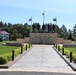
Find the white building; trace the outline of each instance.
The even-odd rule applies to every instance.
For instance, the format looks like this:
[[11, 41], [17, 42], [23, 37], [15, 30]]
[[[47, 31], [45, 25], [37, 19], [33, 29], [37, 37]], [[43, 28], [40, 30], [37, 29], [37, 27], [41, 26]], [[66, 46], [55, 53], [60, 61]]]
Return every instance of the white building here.
[[9, 33], [5, 31], [0, 31], [0, 36], [1, 36], [3, 40], [9, 40]]

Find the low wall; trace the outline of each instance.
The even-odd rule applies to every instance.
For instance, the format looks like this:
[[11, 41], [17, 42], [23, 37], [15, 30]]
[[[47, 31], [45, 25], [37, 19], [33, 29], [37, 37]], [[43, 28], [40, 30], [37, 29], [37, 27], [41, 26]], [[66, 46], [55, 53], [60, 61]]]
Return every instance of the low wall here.
[[72, 43], [72, 41], [70, 40], [65, 40], [64, 39], [63, 44], [68, 43]]
[[29, 37], [25, 37], [24, 39], [24, 43], [29, 43]]
[[23, 39], [16, 39], [16, 42], [21, 43], [26, 43], [39, 44], [53, 44], [58, 43], [58, 44], [71, 43], [73, 41], [69, 40], [65, 40], [62, 38], [58, 38], [58, 34], [56, 33], [30, 33], [29, 39], [28, 37], [26, 37]]
[[58, 38], [57, 43], [63, 44], [63, 38]]
[[57, 43], [58, 37], [57, 38], [58, 34], [56, 33], [30, 33], [29, 42], [33, 44], [53, 44]]
[[22, 43], [12, 43], [14, 42], [10, 43], [10, 42], [5, 44], [8, 46], [22, 46], [24, 44]]
[[63, 47], [67, 48], [68, 47], [76, 47], [76, 44], [72, 44], [68, 43], [69, 44], [63, 44]]
[[26, 37], [23, 39], [16, 39], [16, 42], [21, 43], [29, 43], [29, 39], [30, 38]]
[[16, 39], [16, 42], [19, 43], [23, 43], [24, 41], [24, 39]]
[[70, 40], [65, 40], [62, 38], [58, 38], [58, 43], [63, 44], [68, 43], [72, 43], [72, 41]]

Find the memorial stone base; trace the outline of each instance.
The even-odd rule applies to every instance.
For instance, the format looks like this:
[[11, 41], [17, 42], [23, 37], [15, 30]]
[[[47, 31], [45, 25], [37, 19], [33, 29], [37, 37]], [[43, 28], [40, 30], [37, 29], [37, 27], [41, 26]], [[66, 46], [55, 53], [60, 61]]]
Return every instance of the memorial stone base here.
[[29, 42], [29, 43], [36, 44], [53, 44], [57, 43], [58, 38], [58, 34], [56, 33], [30, 33]]

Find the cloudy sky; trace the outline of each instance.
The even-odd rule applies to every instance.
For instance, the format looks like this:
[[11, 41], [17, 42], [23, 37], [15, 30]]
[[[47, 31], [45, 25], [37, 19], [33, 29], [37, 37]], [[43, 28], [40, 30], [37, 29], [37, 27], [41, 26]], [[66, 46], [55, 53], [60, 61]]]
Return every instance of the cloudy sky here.
[[27, 22], [29, 24], [31, 23], [27, 20], [32, 16], [33, 19], [33, 23], [37, 22], [41, 24], [43, 23], [43, 18], [42, 14], [44, 9], [45, 11], [45, 23], [56, 23], [51, 20], [57, 16], [57, 23], [59, 26], [60, 28], [63, 24], [69, 29], [73, 29], [73, 27], [76, 23], [76, 0], [0, 0], [0, 21], [7, 22], [7, 23], [9, 22], [14, 24], [15, 23], [21, 23], [23, 24]]

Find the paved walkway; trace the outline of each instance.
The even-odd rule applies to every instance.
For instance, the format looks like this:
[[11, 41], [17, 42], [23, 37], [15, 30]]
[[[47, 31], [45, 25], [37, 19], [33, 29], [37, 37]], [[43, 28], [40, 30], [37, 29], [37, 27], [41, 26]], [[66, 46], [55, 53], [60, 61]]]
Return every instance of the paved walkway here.
[[25, 54], [22, 58], [9, 68], [10, 69], [21, 69], [19, 68], [24, 69], [26, 68], [27, 69], [44, 69], [55, 70], [59, 70], [72, 71], [72, 70], [65, 62], [56, 52], [52, 47], [51, 45], [34, 45], [32, 49]]

